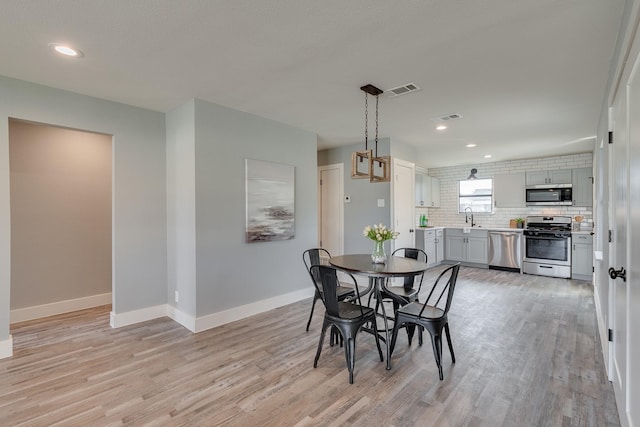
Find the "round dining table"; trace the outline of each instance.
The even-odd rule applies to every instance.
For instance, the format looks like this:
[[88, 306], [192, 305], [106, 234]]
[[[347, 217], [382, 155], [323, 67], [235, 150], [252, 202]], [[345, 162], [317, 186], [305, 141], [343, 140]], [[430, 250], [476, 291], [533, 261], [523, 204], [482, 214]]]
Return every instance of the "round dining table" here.
[[[349, 255], [336, 256], [329, 259], [329, 263], [333, 266], [356, 275], [363, 275], [369, 277], [369, 286], [364, 293], [373, 291], [376, 298], [381, 301], [381, 293], [385, 285], [386, 279], [390, 277], [403, 277], [413, 275], [417, 275], [426, 271], [428, 267], [426, 263], [409, 258], [389, 256], [384, 264], [378, 263], [373, 263], [370, 254], [353, 254]], [[381, 302], [382, 316], [384, 324], [385, 336], [380, 338], [386, 343], [387, 364], [386, 369], [391, 369], [390, 356], [390, 342], [388, 320], [384, 306]]]

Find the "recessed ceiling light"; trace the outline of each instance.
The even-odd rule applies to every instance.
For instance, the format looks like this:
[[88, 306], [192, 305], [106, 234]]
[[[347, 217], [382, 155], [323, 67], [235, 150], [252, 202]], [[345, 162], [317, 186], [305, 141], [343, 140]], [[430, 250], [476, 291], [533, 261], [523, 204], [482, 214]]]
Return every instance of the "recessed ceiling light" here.
[[64, 44], [56, 43], [50, 43], [49, 46], [55, 51], [60, 54], [70, 57], [80, 58], [85, 55], [79, 50]]
[[467, 144], [466, 147], [468, 148], [472, 148], [477, 146], [476, 144], [470, 143], [471, 144]]
[[484, 158], [490, 158], [493, 156], [489, 154], [486, 155], [484, 155]]
[[441, 130], [446, 130], [447, 128], [447, 126], [443, 124], [436, 126], [436, 130], [443, 131]]

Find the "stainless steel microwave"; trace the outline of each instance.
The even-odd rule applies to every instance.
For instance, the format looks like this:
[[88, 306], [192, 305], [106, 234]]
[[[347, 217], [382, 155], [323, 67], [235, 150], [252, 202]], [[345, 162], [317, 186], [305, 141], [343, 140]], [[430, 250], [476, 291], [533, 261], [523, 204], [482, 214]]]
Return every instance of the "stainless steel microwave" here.
[[569, 206], [573, 205], [572, 192], [572, 184], [544, 184], [540, 185], [532, 185], [526, 187], [526, 206], [536, 206], [547, 205], [556, 206], [560, 205], [565, 206]]

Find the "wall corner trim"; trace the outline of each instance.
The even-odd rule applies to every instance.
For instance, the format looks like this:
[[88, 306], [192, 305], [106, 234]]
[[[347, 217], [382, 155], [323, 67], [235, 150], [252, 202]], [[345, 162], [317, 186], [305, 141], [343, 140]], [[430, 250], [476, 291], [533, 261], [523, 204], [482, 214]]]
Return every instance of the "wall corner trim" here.
[[182, 311], [171, 305], [167, 304], [167, 316], [192, 332], [196, 333], [196, 318]]
[[111, 310], [110, 315], [110, 326], [113, 328], [118, 328], [155, 319], [158, 318], [167, 316], [167, 305], [165, 304], [154, 306], [117, 314]]
[[0, 342], [0, 359], [12, 357], [13, 355], [13, 342], [12, 337], [13, 336], [9, 335], [9, 338]]

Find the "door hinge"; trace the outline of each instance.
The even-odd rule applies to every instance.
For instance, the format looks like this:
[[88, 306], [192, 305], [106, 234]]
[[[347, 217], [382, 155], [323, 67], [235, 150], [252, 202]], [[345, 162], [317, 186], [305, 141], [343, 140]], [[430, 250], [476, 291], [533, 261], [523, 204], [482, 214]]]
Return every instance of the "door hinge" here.
[[608, 143], [611, 144], [613, 143], [613, 132], [611, 131], [609, 131], [608, 136]]
[[613, 331], [612, 329], [608, 329], [608, 340], [609, 342], [613, 342]]
[[595, 268], [596, 267], [592, 266], [592, 272], [595, 272]]
[[611, 243], [613, 242], [613, 234], [612, 230], [608, 230], [608, 242]]

